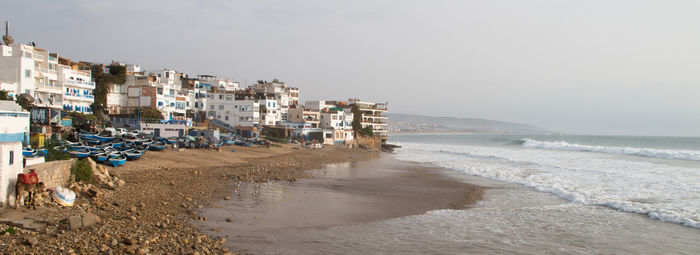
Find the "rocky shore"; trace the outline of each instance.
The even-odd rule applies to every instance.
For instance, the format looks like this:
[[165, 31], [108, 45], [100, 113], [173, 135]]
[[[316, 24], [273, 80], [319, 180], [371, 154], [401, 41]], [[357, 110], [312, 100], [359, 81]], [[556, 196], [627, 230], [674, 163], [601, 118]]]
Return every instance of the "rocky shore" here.
[[[236, 237], [225, 237], [211, 238], [201, 232], [187, 221], [205, 221], [209, 219], [195, 214], [196, 209], [210, 207], [213, 202], [229, 197], [232, 183], [277, 181], [292, 182], [307, 176], [305, 170], [318, 168], [330, 163], [357, 161], [377, 157], [378, 153], [341, 148], [329, 148], [318, 150], [308, 150], [288, 145], [280, 147], [260, 148], [225, 147], [219, 151], [189, 150], [170, 150], [163, 152], [149, 152], [140, 161], [128, 162], [126, 166], [119, 168], [106, 167], [112, 176], [117, 176], [118, 183], [104, 183], [96, 179], [91, 183], [77, 184], [71, 187], [79, 193], [74, 207], [60, 207], [44, 197], [36, 210], [20, 208], [13, 212], [26, 214], [32, 218], [47, 225], [45, 232], [16, 228], [16, 233], [3, 233], [0, 237], [0, 253], [6, 254], [232, 254], [223, 244]], [[85, 227], [72, 229], [70, 220], [80, 216]], [[0, 231], [8, 229], [8, 225], [0, 224]], [[207, 230], [216, 232], [216, 228]]]

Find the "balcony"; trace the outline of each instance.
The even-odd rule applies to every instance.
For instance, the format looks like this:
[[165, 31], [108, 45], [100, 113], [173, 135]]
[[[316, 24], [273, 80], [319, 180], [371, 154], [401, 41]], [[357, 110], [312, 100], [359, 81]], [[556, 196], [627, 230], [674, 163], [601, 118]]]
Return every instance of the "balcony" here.
[[95, 88], [95, 83], [93, 82], [81, 81], [66, 79], [65, 81], [64, 79], [64, 84], [70, 86], [78, 87], [82, 88], [93, 89]]
[[54, 84], [54, 85], [42, 83], [36, 83], [36, 85], [35, 90], [41, 92], [57, 93], [58, 94], [63, 93], [63, 91], [61, 87], [57, 85]]
[[384, 121], [377, 119], [363, 119], [361, 123], [364, 124], [374, 124], [385, 125], [388, 124]]
[[94, 99], [93, 95], [89, 95], [78, 93], [71, 93], [68, 92], [64, 93], [64, 100], [74, 100], [81, 101], [92, 102], [95, 100]]

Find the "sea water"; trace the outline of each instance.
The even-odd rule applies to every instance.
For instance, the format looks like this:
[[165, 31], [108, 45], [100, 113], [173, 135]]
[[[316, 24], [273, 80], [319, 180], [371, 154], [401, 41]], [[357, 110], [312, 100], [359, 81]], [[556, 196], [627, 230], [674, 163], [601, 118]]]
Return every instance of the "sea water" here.
[[522, 185], [536, 190], [553, 194], [575, 204], [604, 206], [623, 211], [642, 214], [654, 219], [676, 223], [695, 228], [700, 228], [700, 138], [662, 137], [580, 136], [548, 135], [494, 135], [472, 134], [419, 134], [415, 135], [393, 135], [391, 141], [403, 147], [396, 152], [396, 158], [432, 164], [464, 173]]
[[[226, 234], [237, 237], [228, 242], [232, 248], [244, 249], [261, 254], [700, 254], [700, 233], [698, 211], [700, 200], [700, 161], [696, 159], [700, 149], [700, 140], [695, 138], [557, 136], [484, 135], [480, 134], [421, 134], [399, 135], [393, 134], [389, 142], [403, 146], [392, 153], [384, 156], [448, 169], [437, 170], [451, 178], [485, 187], [484, 199], [463, 209], [429, 211], [423, 214], [356, 224], [304, 227], [272, 228], [251, 233], [240, 230]], [[347, 165], [349, 172], [363, 164]], [[232, 210], [231, 217], [241, 217]], [[269, 183], [260, 185], [283, 185]]]

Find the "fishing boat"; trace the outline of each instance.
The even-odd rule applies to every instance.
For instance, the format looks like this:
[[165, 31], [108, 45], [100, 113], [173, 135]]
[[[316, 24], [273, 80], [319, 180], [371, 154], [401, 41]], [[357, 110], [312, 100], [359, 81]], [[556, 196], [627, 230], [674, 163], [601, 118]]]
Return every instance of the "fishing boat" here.
[[235, 145], [244, 146], [252, 146], [252, 143], [246, 141], [242, 139], [237, 139], [234, 143]]
[[103, 153], [96, 153], [98, 154], [93, 154], [92, 153], [91, 158], [97, 162], [101, 163], [106, 161], [110, 158], [109, 157], [107, 154]]
[[27, 147], [28, 148], [24, 148], [22, 152], [22, 155], [28, 157], [32, 157], [37, 155], [37, 151], [38, 150]]
[[99, 133], [95, 131], [96, 132], [92, 132], [81, 129], [79, 129], [79, 134], [87, 134], [96, 135]]
[[164, 141], [168, 144], [174, 144], [178, 142], [178, 137], [170, 137], [168, 138]]
[[122, 155], [118, 154], [110, 154], [108, 161], [108, 163], [114, 167], [120, 166], [124, 165], [126, 161], [126, 157]]
[[141, 152], [131, 149], [132, 150], [123, 151], [122, 150], [121, 155], [125, 156], [128, 160], [135, 160], [140, 158], [142, 154]]
[[161, 141], [157, 142], [155, 142], [151, 143], [149, 149], [155, 151], [160, 151], [166, 148], [166, 143]]
[[101, 134], [94, 137], [95, 138], [102, 142], [109, 142], [115, 139], [115, 137], [111, 136], [103, 135]]
[[120, 139], [122, 138], [118, 138], [114, 140], [113, 140], [111, 145], [112, 145], [113, 148], [118, 148], [124, 145], [124, 140]]
[[96, 145], [101, 143], [101, 141], [99, 139], [95, 138], [91, 138], [83, 137], [85, 138], [81, 138], [81, 141], [89, 145]]
[[79, 142], [75, 142], [65, 141], [64, 143], [66, 148], [71, 149], [79, 149], [85, 146], [83, 144]]
[[91, 151], [86, 148], [79, 148], [81, 149], [73, 150], [69, 150], [68, 153], [75, 157], [80, 158], [84, 158], [89, 156]]

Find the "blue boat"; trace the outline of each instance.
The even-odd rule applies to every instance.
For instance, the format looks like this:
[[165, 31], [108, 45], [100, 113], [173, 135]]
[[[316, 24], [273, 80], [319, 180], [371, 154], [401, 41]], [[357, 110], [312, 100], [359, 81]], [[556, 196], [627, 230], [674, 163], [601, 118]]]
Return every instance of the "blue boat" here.
[[85, 158], [89, 156], [90, 156], [90, 150], [89, 150], [86, 148], [80, 148], [82, 149], [75, 150], [71, 150], [67, 151], [73, 156], [79, 158]]
[[101, 163], [106, 161], [110, 158], [109, 157], [107, 154], [103, 153], [97, 153], [99, 154], [91, 155], [91, 156], [95, 161]]
[[151, 143], [149, 148], [150, 150], [159, 151], [164, 150], [166, 146], [165, 142], [159, 141], [160, 142], [155, 142]]
[[46, 156], [48, 152], [47, 149], [43, 148], [41, 148], [37, 149], [37, 151], [38, 155], [42, 156]]
[[22, 152], [22, 155], [27, 157], [31, 157], [36, 156], [37, 152], [37, 150], [36, 149], [28, 148], [24, 148]]
[[105, 136], [99, 135], [94, 137], [95, 138], [102, 142], [109, 142], [114, 140], [116, 138], [111, 136]]
[[99, 133], [97, 132], [92, 132], [81, 129], [79, 129], [79, 134], [83, 134], [96, 135]]
[[178, 137], [170, 137], [168, 138], [164, 141], [168, 144], [174, 144], [178, 142]]
[[252, 143], [250, 143], [244, 140], [238, 139], [234, 142], [235, 145], [244, 146], [252, 146]]
[[83, 138], [80, 140], [88, 144], [89, 145], [97, 145], [101, 143], [102, 142], [98, 139], [94, 138]]
[[124, 142], [122, 141], [118, 142], [113, 142], [112, 145], [113, 148], [119, 148], [123, 146], [124, 144]]
[[126, 151], [122, 151], [121, 154], [122, 155], [126, 157], [127, 157], [128, 160], [135, 160], [140, 158], [142, 154], [141, 152], [133, 150], [130, 150]]
[[111, 166], [115, 167], [124, 165], [126, 161], [126, 157], [125, 157], [122, 155], [114, 154], [110, 154], [108, 161]]

